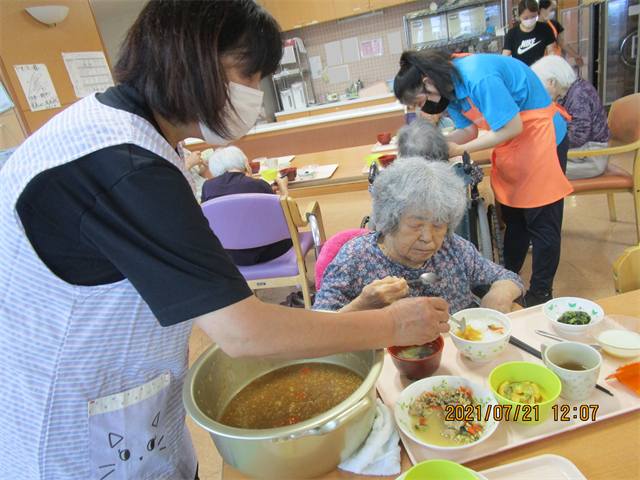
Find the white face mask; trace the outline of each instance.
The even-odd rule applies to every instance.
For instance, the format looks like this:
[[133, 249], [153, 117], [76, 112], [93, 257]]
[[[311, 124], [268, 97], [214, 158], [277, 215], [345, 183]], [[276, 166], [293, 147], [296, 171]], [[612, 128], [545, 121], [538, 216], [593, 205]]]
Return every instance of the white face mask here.
[[236, 111], [237, 115], [233, 112], [233, 110], [228, 103], [225, 108], [230, 117], [228, 128], [229, 134], [231, 138], [223, 138], [218, 135], [201, 122], [199, 124], [204, 141], [209, 144], [225, 146], [230, 142], [243, 137], [254, 125], [259, 115], [262, 104], [263, 92], [259, 90], [248, 87], [232, 82], [228, 85], [230, 103]]
[[546, 20], [550, 20], [555, 18], [555, 10], [546, 15]]
[[524, 20], [521, 20], [522, 24], [527, 28], [529, 28], [534, 27], [538, 19], [538, 17], [536, 17], [536, 18]]

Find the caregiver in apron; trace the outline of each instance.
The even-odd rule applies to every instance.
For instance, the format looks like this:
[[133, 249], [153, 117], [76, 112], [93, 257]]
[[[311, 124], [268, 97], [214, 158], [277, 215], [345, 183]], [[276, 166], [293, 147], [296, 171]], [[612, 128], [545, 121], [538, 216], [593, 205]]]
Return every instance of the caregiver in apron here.
[[[519, 273], [524, 263], [530, 244], [532, 245], [532, 273], [529, 289], [523, 299], [526, 307], [543, 303], [552, 298], [553, 281], [560, 257], [563, 198], [573, 190], [565, 175], [568, 144], [565, 120], [534, 73], [524, 63], [509, 57], [489, 54], [467, 55], [452, 59], [437, 52], [419, 51], [403, 52], [400, 62], [401, 66], [394, 83], [394, 94], [404, 105], [422, 109], [427, 113], [436, 113], [447, 108], [458, 129], [448, 136], [451, 157], [494, 147], [490, 179], [497, 201], [501, 204], [502, 218], [506, 226], [504, 245], [505, 268]], [[478, 127], [486, 129], [487, 133], [478, 138]]]
[[276, 70], [283, 53], [278, 23], [253, 0], [170, 1], [149, 1], [128, 33], [114, 71], [118, 86], [87, 97], [66, 108], [27, 139], [0, 171], [0, 385], [0, 479], [17, 479], [196, 479], [198, 463], [186, 425], [181, 390], [188, 368], [188, 343], [194, 320], [230, 356], [313, 358], [341, 352], [426, 343], [448, 329], [448, 303], [442, 299], [405, 299], [381, 310], [338, 315], [263, 304], [254, 295], [210, 228], [195, 197], [195, 184], [187, 169], [179, 141], [196, 136], [215, 146], [240, 138], [254, 125], [262, 104], [258, 81]]

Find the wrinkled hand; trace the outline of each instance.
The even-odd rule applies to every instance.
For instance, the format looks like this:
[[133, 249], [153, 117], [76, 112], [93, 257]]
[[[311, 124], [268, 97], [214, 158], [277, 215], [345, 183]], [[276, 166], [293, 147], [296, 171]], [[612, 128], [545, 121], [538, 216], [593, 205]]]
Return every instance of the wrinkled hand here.
[[185, 165], [189, 171], [193, 166], [200, 166], [200, 167], [204, 166], [204, 162], [201, 160], [200, 155], [201, 151], [192, 151], [185, 159]]
[[512, 295], [509, 292], [502, 289], [492, 289], [481, 299], [480, 307], [485, 308], [493, 309], [505, 314], [511, 312], [513, 301]]
[[352, 303], [353, 308], [359, 310], [366, 310], [383, 308], [404, 297], [408, 294], [409, 288], [405, 279], [393, 276], [388, 276], [382, 279], [376, 280], [364, 287], [360, 295]]
[[395, 345], [400, 346], [420, 345], [435, 340], [441, 333], [449, 332], [448, 318], [449, 320], [448, 304], [444, 299], [437, 297], [418, 297], [398, 300], [387, 308], [394, 321], [394, 339]]
[[450, 158], [458, 156], [461, 156], [464, 152], [465, 151], [464, 147], [456, 143], [452, 142], [448, 142], [449, 148], [449, 156]]

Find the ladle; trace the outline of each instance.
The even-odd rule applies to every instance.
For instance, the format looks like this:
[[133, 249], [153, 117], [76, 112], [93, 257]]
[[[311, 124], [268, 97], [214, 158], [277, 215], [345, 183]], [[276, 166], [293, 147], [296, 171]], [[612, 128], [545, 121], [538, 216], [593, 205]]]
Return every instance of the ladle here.
[[[560, 337], [544, 331], [539, 330], [535, 330], [535, 334], [536, 333], [542, 336], [554, 339], [560, 341], [571, 341]], [[599, 345], [592, 344], [588, 344], [588, 346], [589, 346], [600, 352], [602, 351], [602, 347]]]

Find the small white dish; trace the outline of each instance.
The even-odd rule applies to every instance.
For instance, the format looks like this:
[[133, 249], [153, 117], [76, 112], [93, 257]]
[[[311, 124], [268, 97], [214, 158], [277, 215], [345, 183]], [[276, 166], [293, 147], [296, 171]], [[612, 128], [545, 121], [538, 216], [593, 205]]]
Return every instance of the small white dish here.
[[317, 171], [318, 166], [319, 165], [315, 164], [313, 165], [309, 165], [302, 167], [298, 168], [298, 169], [297, 173], [299, 177], [304, 178], [309, 178], [314, 177]]
[[478, 363], [489, 362], [493, 360], [505, 349], [510, 337], [512, 326], [510, 319], [505, 315], [493, 309], [481, 308], [473, 308], [460, 311], [453, 315], [454, 318], [459, 320], [464, 317], [468, 325], [475, 320], [487, 320], [503, 327], [503, 335], [497, 339], [482, 341], [471, 341], [458, 337], [454, 332], [459, 332], [459, 327], [457, 323], [449, 321], [451, 327], [450, 338], [455, 346], [460, 352], [464, 356], [473, 361]]
[[491, 391], [479, 384], [464, 378], [455, 376], [435, 376], [416, 381], [404, 389], [399, 395], [394, 408], [394, 415], [398, 426], [407, 437], [419, 444], [435, 450], [446, 451], [458, 451], [470, 448], [481, 443], [491, 436], [497, 428], [499, 423], [490, 415], [484, 435], [476, 441], [469, 444], [451, 447], [432, 445], [418, 439], [411, 425], [411, 420], [408, 406], [423, 393], [436, 391], [440, 389], [465, 387], [471, 391], [475, 402], [481, 406], [482, 415], [485, 416], [487, 408], [494, 408], [499, 404]]
[[631, 359], [640, 355], [640, 319], [633, 317], [621, 315], [607, 315], [599, 323], [588, 325], [587, 332], [594, 338], [604, 351], [616, 357], [627, 359]]
[[[574, 297], [558, 297], [550, 300], [543, 305], [542, 309], [544, 314], [555, 329], [563, 333], [573, 335], [586, 333], [588, 327], [596, 324], [604, 318], [604, 311], [600, 306], [593, 302], [585, 299]], [[583, 311], [590, 315], [592, 321], [588, 324], [582, 325], [571, 325], [558, 322], [559, 317], [563, 314], [571, 311]]]

